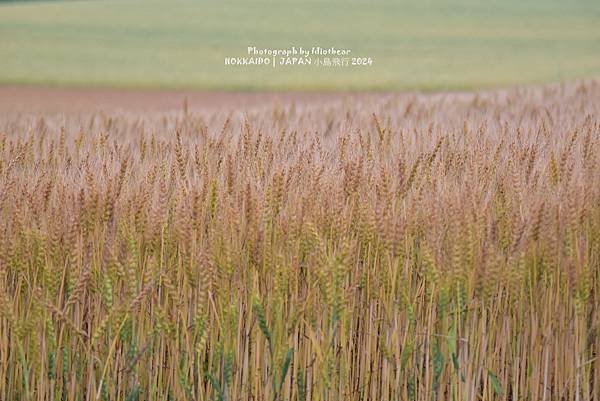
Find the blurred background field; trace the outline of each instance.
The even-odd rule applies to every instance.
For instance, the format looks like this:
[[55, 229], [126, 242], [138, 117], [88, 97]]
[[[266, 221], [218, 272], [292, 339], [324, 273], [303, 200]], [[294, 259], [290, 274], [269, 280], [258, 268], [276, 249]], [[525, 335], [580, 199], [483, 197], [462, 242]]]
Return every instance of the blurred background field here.
[[[503, 1], [483, 2], [470, 0], [436, 1], [258, 1], [252, 0], [219, 2], [189, 1], [129, 1], [53, 1], [0, 3], [0, 84], [98, 87], [223, 90], [392, 90], [400, 89], [459, 90], [552, 82], [600, 76], [600, 1]], [[263, 47], [312, 46], [350, 48], [356, 56], [373, 57], [374, 66], [337, 68], [291, 67], [273, 69], [262, 67], [224, 67], [224, 57], [243, 56], [248, 45]]]

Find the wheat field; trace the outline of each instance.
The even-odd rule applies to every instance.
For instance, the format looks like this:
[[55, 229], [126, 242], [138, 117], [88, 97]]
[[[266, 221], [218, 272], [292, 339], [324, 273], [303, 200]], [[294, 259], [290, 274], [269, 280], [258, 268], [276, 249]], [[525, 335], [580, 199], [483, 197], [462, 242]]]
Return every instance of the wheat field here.
[[[225, 1], [165, 0], [40, 1], [0, 0], [0, 84], [90, 88], [97, 87], [255, 91], [272, 91], [400, 90], [415, 89], [432, 91], [495, 88], [509, 85], [541, 83], [600, 76], [600, 3], [596, 0], [486, 0], [310, 0], [229, 0]], [[373, 65], [330, 68], [299, 66], [240, 67], [224, 66], [225, 58], [247, 56], [247, 46], [287, 49], [291, 46], [348, 48], [352, 56], [373, 58]]]
[[355, 96], [318, 105], [285, 104], [234, 110], [188, 110], [151, 114], [118, 112], [88, 115], [5, 115], [0, 118], [0, 400], [217, 400], [222, 401], [283, 400], [594, 400], [600, 394], [599, 279], [600, 257], [600, 83], [588, 82], [472, 94], [416, 94]]

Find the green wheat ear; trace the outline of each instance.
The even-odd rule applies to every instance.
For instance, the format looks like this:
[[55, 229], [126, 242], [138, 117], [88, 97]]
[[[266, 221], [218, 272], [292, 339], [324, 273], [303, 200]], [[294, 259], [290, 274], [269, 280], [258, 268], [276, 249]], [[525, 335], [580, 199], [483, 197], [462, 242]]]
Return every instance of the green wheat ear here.
[[304, 370], [302, 369], [298, 369], [297, 379], [298, 401], [305, 401], [306, 399], [306, 387], [304, 375]]
[[268, 341], [271, 342], [271, 336], [270, 332], [268, 328], [266, 316], [264, 309], [257, 295], [252, 299], [253, 305], [253, 309], [257, 317], [260, 330]]
[[48, 369], [47, 376], [49, 380], [55, 380], [56, 378], [56, 354], [54, 351], [50, 351], [49, 353], [48, 351]]
[[488, 370], [488, 378], [496, 395], [501, 396], [503, 392], [501, 384], [496, 375], [490, 370]]
[[231, 384], [233, 372], [234, 355], [233, 351], [229, 351], [226, 356], [225, 358], [223, 372], [223, 379], [224, 383], [228, 386]]
[[289, 348], [286, 354], [283, 365], [282, 366], [281, 374], [279, 384], [279, 388], [278, 393], [280, 393], [284, 382], [287, 375], [292, 358], [294, 353], [293, 348]]
[[212, 374], [208, 373], [207, 372], [207, 376], [215, 392], [215, 400], [218, 401], [223, 401], [224, 397], [221, 386], [218, 380]]
[[107, 401], [109, 400], [109, 396], [108, 387], [105, 381], [102, 383], [101, 392], [101, 400], [103, 401]]

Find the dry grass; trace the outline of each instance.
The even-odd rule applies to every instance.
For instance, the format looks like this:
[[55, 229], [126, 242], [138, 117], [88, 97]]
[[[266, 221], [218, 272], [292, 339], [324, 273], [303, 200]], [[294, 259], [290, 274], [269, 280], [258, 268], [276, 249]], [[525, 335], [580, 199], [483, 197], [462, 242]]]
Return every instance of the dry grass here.
[[600, 85], [590, 82], [581, 85], [474, 95], [372, 96], [318, 108], [285, 106], [245, 113], [179, 113], [167, 115], [96, 115], [90, 118], [27, 117], [3, 118], [0, 123], [0, 398], [4, 400], [489, 400], [591, 400], [600, 393], [599, 325], [600, 191]]

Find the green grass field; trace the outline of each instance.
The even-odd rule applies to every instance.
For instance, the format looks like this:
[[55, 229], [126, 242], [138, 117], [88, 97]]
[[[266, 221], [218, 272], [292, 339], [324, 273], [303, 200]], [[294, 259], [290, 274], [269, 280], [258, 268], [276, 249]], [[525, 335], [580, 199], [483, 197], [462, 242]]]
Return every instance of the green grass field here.
[[[82, 2], [17, 2], [0, 4], [0, 84], [15, 84], [219, 89], [232, 90], [287, 89], [463, 89], [546, 82], [600, 76], [600, 1], [565, 2], [553, 0], [484, 2], [464, 0], [444, 2], [390, 1], [349, 2], [345, 0], [321, 1], [242, 1], [231, 2], [90, 1]], [[374, 66], [337, 68], [291, 67], [274, 69], [262, 67], [224, 67], [225, 56], [243, 56], [248, 45], [261, 47], [313, 46], [351, 48], [354, 54], [373, 58]]]

